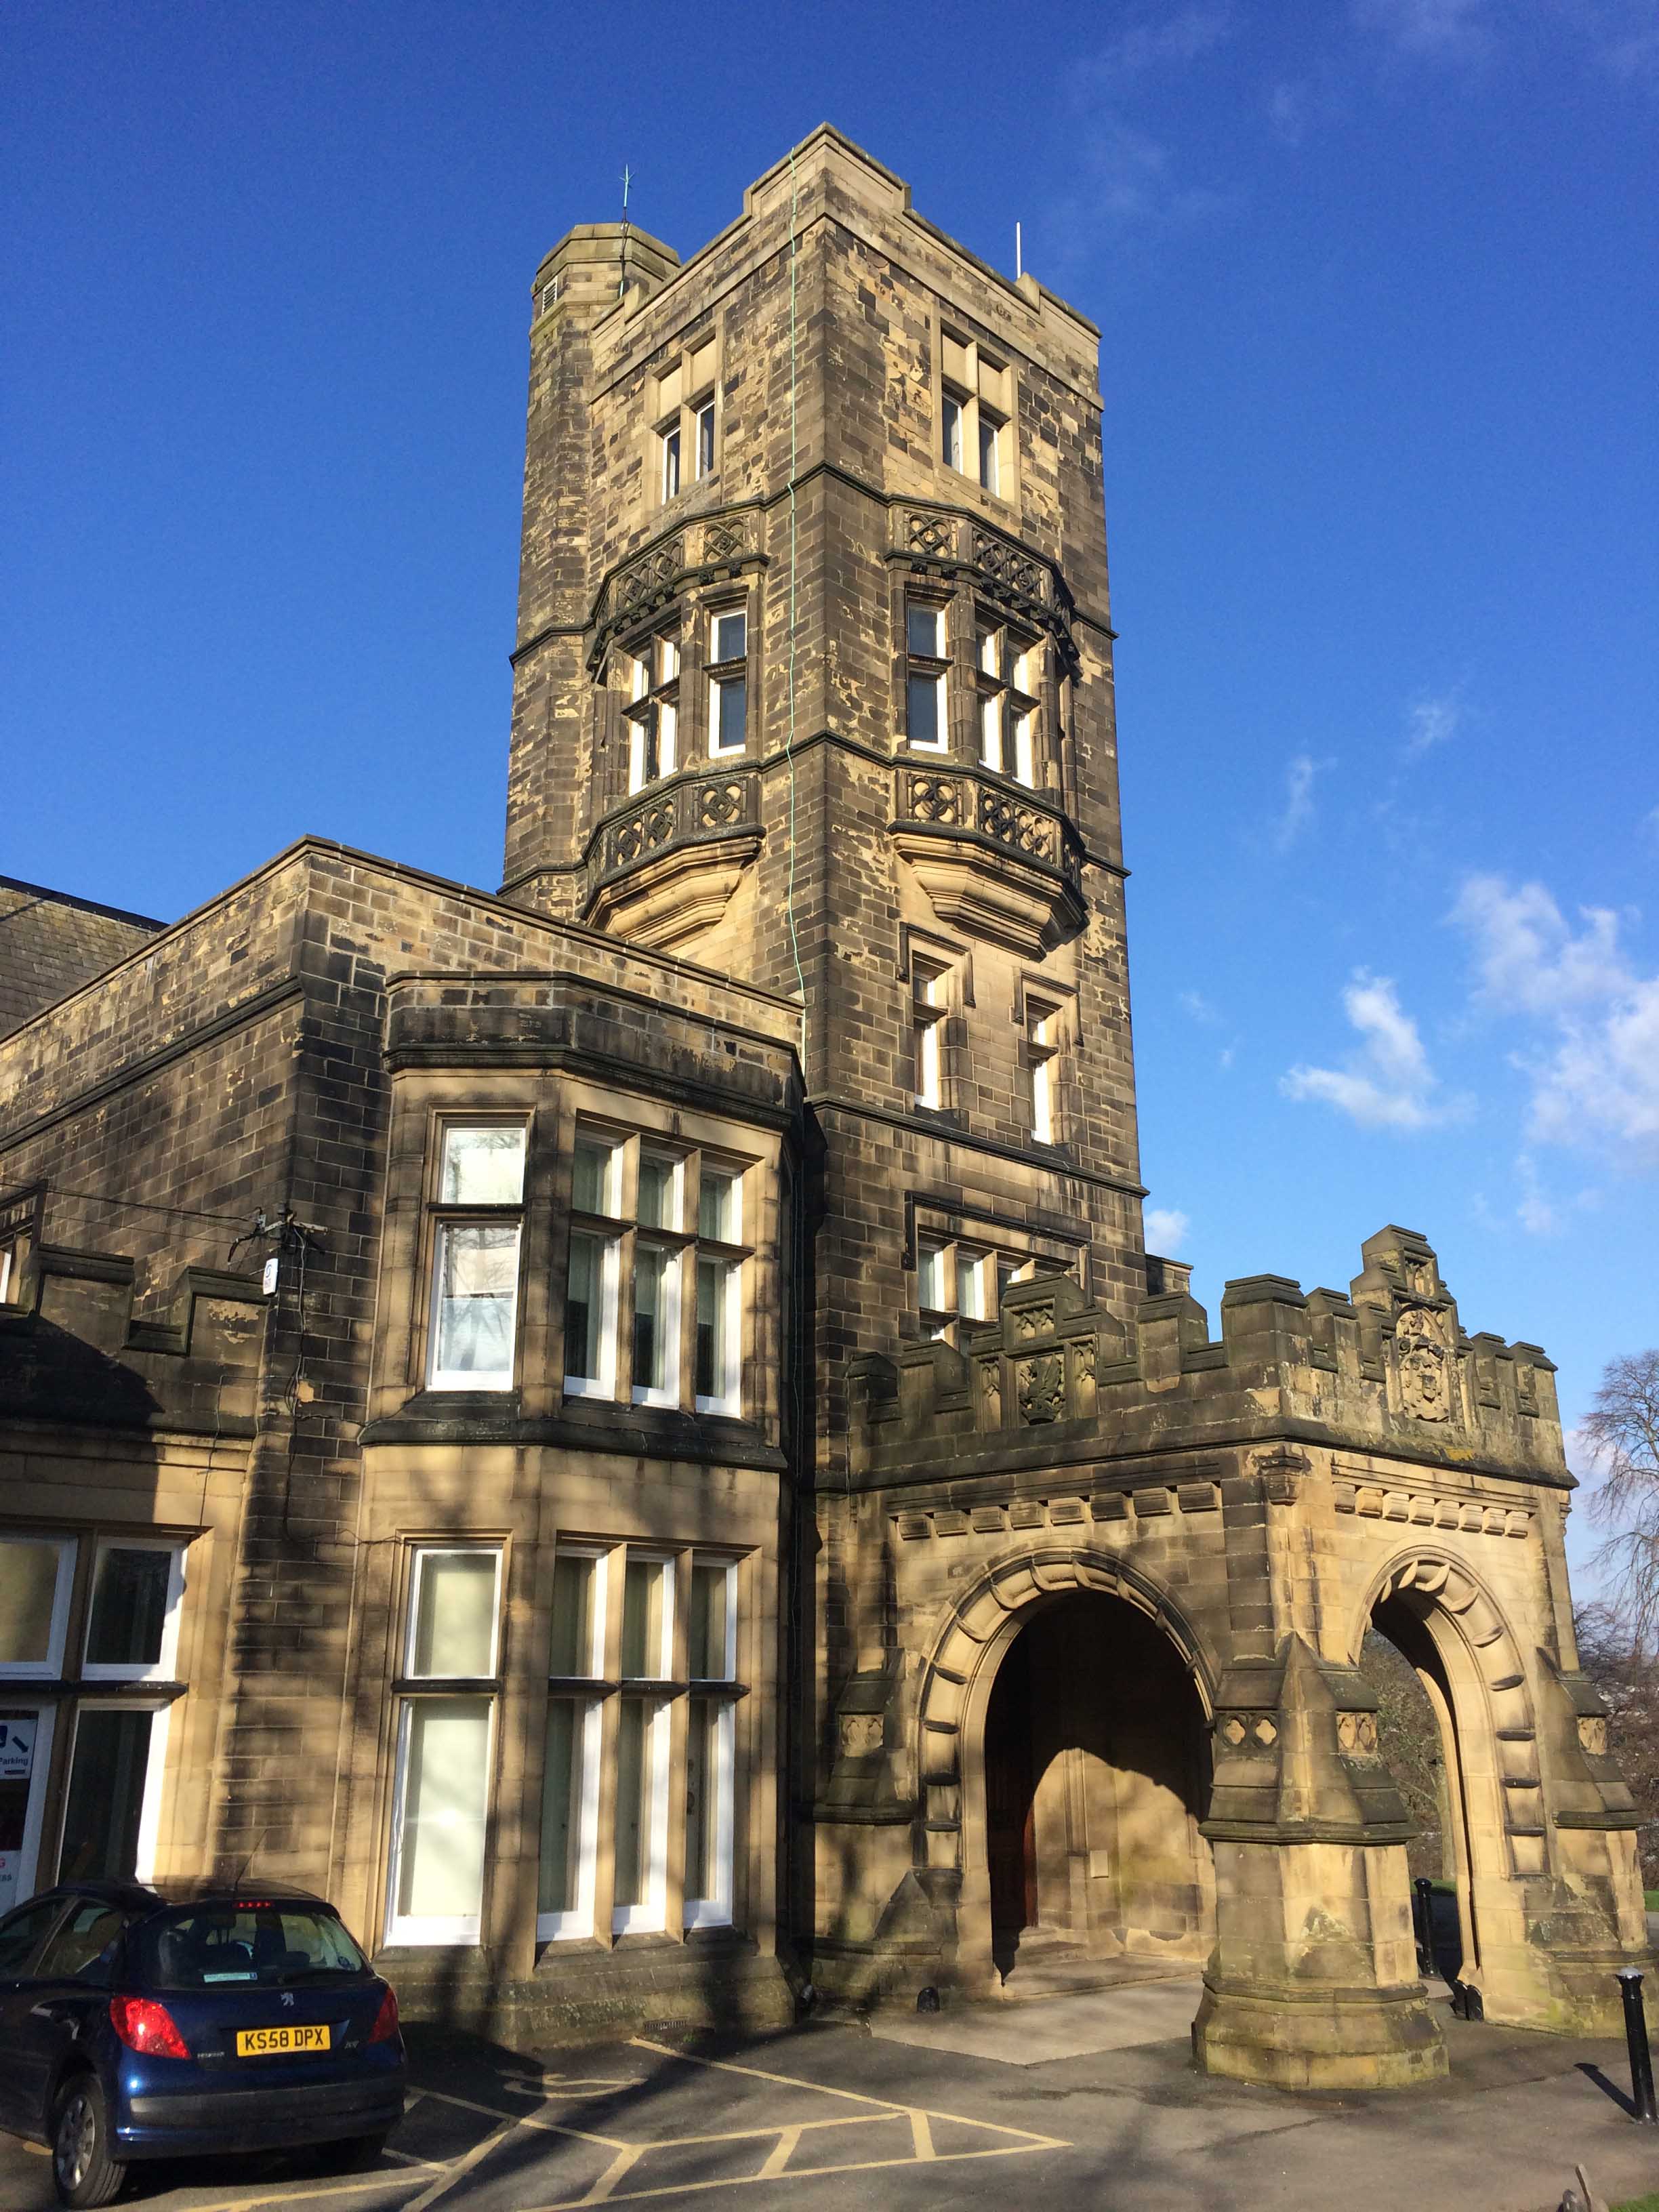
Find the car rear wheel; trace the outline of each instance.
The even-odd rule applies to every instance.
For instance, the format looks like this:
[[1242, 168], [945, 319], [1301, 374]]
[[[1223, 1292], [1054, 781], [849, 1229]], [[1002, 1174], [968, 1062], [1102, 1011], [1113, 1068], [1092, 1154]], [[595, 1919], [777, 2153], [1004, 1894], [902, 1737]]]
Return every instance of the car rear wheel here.
[[52, 2165], [55, 2185], [62, 2203], [82, 2212], [111, 2203], [126, 2179], [126, 2165], [111, 2155], [108, 2117], [102, 2090], [93, 2075], [76, 2076], [64, 2090], [57, 2106], [52, 2133]]

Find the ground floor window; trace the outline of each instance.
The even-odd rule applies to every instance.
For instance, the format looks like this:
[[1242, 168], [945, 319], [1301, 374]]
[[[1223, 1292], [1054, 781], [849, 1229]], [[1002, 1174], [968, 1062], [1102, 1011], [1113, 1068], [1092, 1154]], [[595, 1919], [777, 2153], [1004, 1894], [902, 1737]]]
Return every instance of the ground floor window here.
[[393, 1851], [392, 1904], [387, 1939], [397, 1943], [474, 1943], [479, 1939], [493, 1701], [484, 1697], [429, 1697], [406, 1700], [402, 1715], [398, 1757], [398, 1813]]
[[55, 1712], [51, 1706], [28, 1708], [10, 1706], [0, 1708], [0, 1917], [35, 1890]]
[[411, 1547], [404, 1635], [404, 1671], [398, 1733], [387, 1941], [405, 1943], [476, 1943], [481, 1931], [495, 1721], [499, 1681], [503, 1554], [498, 1545], [446, 1543]]
[[58, 1864], [58, 1880], [150, 1878], [154, 1870], [168, 1715], [166, 1707], [82, 1702], [76, 1711]]
[[542, 1795], [538, 1937], [544, 1942], [730, 1924], [734, 1916], [734, 1855], [738, 1801], [738, 1568], [735, 1561], [700, 1553], [667, 1554], [627, 1545], [560, 1547], [553, 1572], [550, 1662]]

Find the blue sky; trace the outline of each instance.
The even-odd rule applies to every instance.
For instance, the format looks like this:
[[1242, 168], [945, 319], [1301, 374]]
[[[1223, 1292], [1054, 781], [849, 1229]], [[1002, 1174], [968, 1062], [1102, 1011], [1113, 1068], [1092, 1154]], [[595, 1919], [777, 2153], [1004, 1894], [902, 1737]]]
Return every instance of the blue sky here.
[[1343, 1285], [1366, 1232], [1392, 1219], [1430, 1234], [1468, 1326], [1543, 1342], [1559, 1361], [1571, 1419], [1610, 1354], [1656, 1342], [1659, 1237], [1659, 654], [1655, 654], [1659, 9], [1653, 0], [1274, 0], [1274, 5], [774, 8], [762, 19], [620, 7], [170, 3], [14, 12], [7, 31], [4, 279], [14, 347], [4, 403], [5, 783], [0, 871], [170, 917], [312, 829], [488, 886], [499, 876], [530, 275], [568, 224], [616, 216], [625, 161], [641, 223], [688, 252], [732, 217], [744, 185], [826, 116], [909, 179], [922, 211], [1003, 267], [1022, 222], [1027, 265], [1100, 323], [1144, 1160], [1158, 1241], [1192, 1259], [1212, 1315], [1225, 1277], [1267, 1270]]

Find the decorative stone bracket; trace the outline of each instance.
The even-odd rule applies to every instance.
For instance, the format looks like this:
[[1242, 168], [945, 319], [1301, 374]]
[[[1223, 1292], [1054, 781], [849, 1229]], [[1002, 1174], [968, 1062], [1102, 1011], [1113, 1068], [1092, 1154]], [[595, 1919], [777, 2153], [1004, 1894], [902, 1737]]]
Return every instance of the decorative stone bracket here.
[[740, 878], [758, 851], [764, 835], [759, 818], [759, 773], [754, 766], [735, 766], [714, 771], [690, 772], [632, 797], [597, 824], [586, 854], [587, 891], [584, 918], [593, 927], [662, 951], [672, 947], [718, 922]]
[[895, 769], [894, 817], [889, 826], [895, 848], [914, 870], [941, 920], [1032, 958], [1074, 934], [1086, 917], [1081, 887], [1082, 846], [1062, 811], [1044, 796], [965, 767], [920, 767], [908, 759]]

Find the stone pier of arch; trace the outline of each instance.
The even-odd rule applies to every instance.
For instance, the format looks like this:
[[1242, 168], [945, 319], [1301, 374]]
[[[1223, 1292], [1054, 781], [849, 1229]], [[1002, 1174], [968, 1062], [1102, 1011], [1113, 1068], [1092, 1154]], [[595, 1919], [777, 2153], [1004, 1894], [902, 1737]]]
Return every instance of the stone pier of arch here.
[[[1409, 2087], [1445, 2070], [1439, 2014], [1417, 1969], [1406, 1856], [1413, 1826], [1378, 1747], [1376, 1694], [1358, 1666], [1365, 1631], [1376, 1621], [1406, 1650], [1437, 1715], [1447, 1766], [1465, 1982], [1492, 2020], [1577, 2034], [1618, 2032], [1617, 1967], [1646, 1960], [1632, 1798], [1607, 1753], [1604, 1709], [1577, 1664], [1562, 1533], [1570, 1491], [1548, 1363], [1536, 1347], [1464, 1335], [1430, 1249], [1407, 1231], [1372, 1238], [1349, 1297], [1263, 1277], [1227, 1286], [1219, 1342], [1183, 1284], [1147, 1300], [1127, 1328], [1063, 1279], [1014, 1285], [994, 1331], [859, 1364], [859, 1448], [845, 1498], [820, 1504], [821, 1572], [836, 1591], [877, 1593], [826, 1654], [834, 1685], [815, 1814], [812, 1978], [857, 2002], [910, 2001], [925, 1983], [971, 2001], [1001, 1989], [988, 1815], [987, 1718], [1000, 1668], [1032, 1622], [1073, 1607], [1065, 1681], [1047, 1692], [1098, 1715], [1066, 1748], [1079, 1778], [1038, 1840], [1040, 1917], [1086, 1954], [1203, 1967], [1194, 2049], [1208, 2070], [1292, 2088]], [[1133, 1771], [1133, 1729], [1146, 1723], [1144, 1686], [1109, 1660], [1118, 1607], [1151, 1623], [1187, 1683], [1204, 1801], [1191, 1818]], [[1114, 1817], [1127, 1785], [1168, 1808], [1168, 1831]], [[1076, 1607], [1099, 1606], [1097, 1644]], [[1158, 1862], [1157, 1882], [1131, 1863], [1137, 1850]]]

